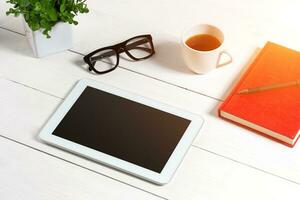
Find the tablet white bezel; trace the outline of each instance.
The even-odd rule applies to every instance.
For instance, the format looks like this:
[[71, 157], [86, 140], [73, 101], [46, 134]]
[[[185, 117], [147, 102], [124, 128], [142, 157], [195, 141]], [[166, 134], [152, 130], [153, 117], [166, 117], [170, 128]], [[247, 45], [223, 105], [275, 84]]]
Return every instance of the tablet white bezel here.
[[[78, 82], [70, 93], [42, 129], [39, 135], [40, 139], [48, 143], [58, 147], [72, 152], [120, 170], [155, 183], [160, 185], [165, 184], [169, 181], [179, 165], [192, 142], [202, 126], [203, 122], [202, 118], [199, 116], [151, 99], [146, 98], [136, 94], [91, 80], [83, 79]], [[185, 118], [191, 120], [190, 124], [180, 140], [172, 154], [160, 174], [158, 173], [134, 164], [128, 162], [104, 153], [65, 139], [59, 137], [52, 134], [57, 126], [87, 86], [88, 86], [125, 98], [160, 110]]]

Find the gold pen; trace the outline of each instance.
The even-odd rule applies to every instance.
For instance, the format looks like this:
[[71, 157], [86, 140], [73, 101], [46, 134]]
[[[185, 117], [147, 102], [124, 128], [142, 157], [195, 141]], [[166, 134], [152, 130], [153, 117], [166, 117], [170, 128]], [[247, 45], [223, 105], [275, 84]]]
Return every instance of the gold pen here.
[[237, 94], [249, 94], [258, 92], [262, 92], [263, 91], [275, 89], [287, 87], [298, 86], [300, 87], [300, 80], [295, 80], [297, 81], [292, 81], [284, 83], [281, 83], [269, 85], [259, 87], [244, 89], [240, 90]]

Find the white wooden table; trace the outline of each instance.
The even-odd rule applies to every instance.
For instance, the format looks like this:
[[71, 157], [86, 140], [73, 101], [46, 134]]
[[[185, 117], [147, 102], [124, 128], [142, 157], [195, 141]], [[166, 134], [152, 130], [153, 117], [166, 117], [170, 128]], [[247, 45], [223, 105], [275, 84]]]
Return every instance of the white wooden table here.
[[[17, 199], [130, 199], [300, 199], [300, 143], [293, 148], [289, 148], [244, 129], [219, 119], [216, 114], [217, 107], [224, 99], [229, 89], [265, 42], [269, 40], [300, 50], [299, 0], [254, 0], [250, 1], [230, 0], [225, 1], [219, 0], [204, 1], [200, 0], [155, 0], [151, 1], [141, 0], [111, 0], [107, 1], [89, 0], [90, 14], [78, 16], [80, 24], [74, 28], [75, 44], [71, 50], [41, 59], [33, 58], [24, 36], [21, 19], [5, 16], [5, 11], [9, 6], [2, 0], [0, 4], [0, 172], [0, 200]], [[37, 138], [38, 132], [75, 83], [80, 78], [89, 78], [134, 92], [147, 97], [197, 113], [204, 117], [205, 124], [171, 182], [164, 186], [157, 186], [80, 157], [42, 143]], [[212, 23], [224, 30], [228, 49], [234, 57], [233, 63], [206, 75], [195, 75], [185, 68], [180, 55], [179, 40], [181, 33], [185, 28], [198, 23]], [[119, 68], [109, 74], [96, 76], [88, 73], [82, 61], [82, 55], [101, 47], [119, 42], [136, 35], [152, 33], [157, 54], [150, 59], [139, 62], [130, 62], [122, 59]]]

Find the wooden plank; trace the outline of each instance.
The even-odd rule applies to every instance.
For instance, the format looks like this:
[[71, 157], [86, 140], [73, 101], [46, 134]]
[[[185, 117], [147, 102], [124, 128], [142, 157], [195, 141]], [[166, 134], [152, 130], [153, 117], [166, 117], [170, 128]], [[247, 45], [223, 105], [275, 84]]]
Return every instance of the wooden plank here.
[[[187, 5], [186, 1], [175, 1], [167, 0], [163, 2], [156, 0], [151, 2], [134, 0], [123, 2], [112, 0], [103, 5], [102, 1], [89, 1], [91, 12], [86, 15], [81, 15], [77, 18], [81, 24], [74, 26], [75, 44], [73, 49], [82, 53], [87, 53], [98, 48], [116, 43], [138, 34], [150, 33], [153, 35], [156, 48], [156, 55], [150, 59], [140, 62], [132, 62], [122, 59], [120, 65], [136, 72], [203, 94], [219, 99], [224, 99], [228, 90], [239, 75], [257, 53], [257, 49], [262, 47], [266, 41], [271, 40], [296, 49], [300, 49], [300, 42], [297, 37], [300, 33], [300, 27], [295, 25], [294, 19], [298, 19], [300, 15], [296, 8], [300, 6], [300, 3], [295, 0], [279, 0], [273, 1], [271, 6], [268, 0], [256, 0], [249, 2], [245, 2], [233, 0], [223, 1], [214, 0], [207, 2], [196, 0], [191, 0]], [[193, 74], [186, 68], [181, 56], [181, 52], [179, 42], [181, 33], [184, 29], [198, 23], [211, 23], [220, 27], [225, 32], [226, 38], [226, 46], [234, 57], [234, 62], [213, 72], [203, 76]], [[20, 31], [19, 19], [11, 21], [15, 23], [6, 23], [5, 27]], [[225, 9], [227, 15], [223, 14]], [[148, 11], [145, 12], [146, 7]]]
[[[246, 164], [291, 180], [300, 183], [300, 174], [299, 145], [297, 145], [292, 149], [286, 147], [268, 139], [257, 135], [249, 131], [219, 119], [216, 115], [216, 110], [220, 102], [202, 96], [164, 83], [129, 72], [120, 68], [111, 73], [99, 76], [89, 74], [86, 70], [86, 65], [83, 65], [81, 61], [82, 57], [78, 55], [67, 52], [41, 59], [37, 59], [30, 57], [30, 50], [26, 48], [27, 44], [23, 37], [17, 35], [13, 35], [5, 31], [0, 31], [0, 39], [5, 38], [1, 43], [0, 54], [5, 58], [4, 63], [0, 69], [0, 74], [10, 79], [29, 86], [58, 97], [63, 98], [73, 86], [78, 79], [83, 78], [89, 78], [109, 84], [175, 106], [194, 112], [201, 115], [205, 118], [205, 124], [201, 134], [195, 140], [194, 145], [223, 156]], [[4, 130], [11, 130], [16, 134], [20, 134], [24, 127], [15, 127], [13, 121], [11, 126]], [[41, 109], [39, 114], [37, 110], [37, 118], [43, 117], [44, 121], [50, 116], [50, 112], [43, 113], [43, 109]], [[42, 126], [37, 122], [33, 121], [35, 127]], [[18, 139], [22, 139], [23, 135], [18, 135]], [[54, 111], [55, 105], [52, 105], [51, 110]]]
[[[268, 1], [262, 1], [258, 0], [249, 2], [235, 1], [237, 0], [221, 1], [215, 0], [207, 2], [196, 0], [188, 1], [175, 1], [169, 0], [162, 2], [157, 0], [150, 2], [143, 2], [142, 7], [139, 0], [132, 0], [123, 4], [118, 1], [110, 1], [110, 3], [104, 6], [98, 1], [92, 1], [88, 4], [93, 8], [91, 14], [80, 16], [81, 25], [74, 29], [76, 44], [73, 49], [82, 53], [87, 53], [102, 46], [124, 40], [130, 36], [142, 33], [150, 33], [153, 35], [156, 48], [156, 55], [152, 58], [141, 63], [121, 60], [121, 65], [132, 70], [200, 93], [220, 99], [224, 99], [228, 89], [257, 52], [257, 48], [261, 48], [267, 40], [271, 40], [300, 50], [300, 42], [297, 37], [300, 33], [300, 27], [292, 26], [290, 21], [294, 19], [300, 18], [300, 13], [293, 9], [292, 16], [289, 12], [293, 6], [287, 6], [288, 2], [294, 6], [299, 5], [296, 1], [288, 1], [280, 0], [272, 2], [272, 6], [270, 6]], [[181, 34], [186, 28], [199, 23], [209, 23], [214, 24], [221, 28], [225, 34], [225, 45], [229, 52], [233, 55], [234, 61], [232, 64], [222, 67], [215, 71], [206, 75], [196, 75], [190, 72], [186, 67], [181, 57], [180, 40]], [[101, 22], [99, 26], [89, 26]], [[142, 9], [146, 7], [149, 12], [146, 12]], [[155, 9], [155, 15], [150, 11]], [[223, 14], [225, 9], [227, 15]]]
[[[81, 63], [82, 57], [68, 52], [59, 54], [42, 59], [37, 59], [30, 57], [30, 52], [23, 37], [11, 34], [5, 31], [0, 31], [0, 39], [5, 38], [1, 43], [0, 53], [5, 59], [0, 71], [5, 77], [53, 95], [62, 98], [66, 95], [75, 82], [81, 78], [90, 78], [128, 90], [163, 102], [172, 105], [183, 108], [201, 115], [205, 118], [206, 122], [203, 129], [203, 133], [198, 136], [194, 144], [200, 147], [221, 155], [258, 168], [294, 181], [300, 183], [300, 174], [299, 170], [300, 165], [299, 156], [299, 145], [291, 149], [246, 130], [223, 121], [216, 117], [216, 109], [219, 102], [157, 81], [134, 74], [120, 68], [113, 72], [102, 76], [95, 76], [90, 74], [85, 70], [86, 66]], [[44, 119], [50, 116], [48, 112], [44, 114]], [[36, 123], [35, 128], [41, 125]], [[12, 131], [16, 128], [12, 125]], [[16, 133], [20, 132], [16, 130]]]
[[76, 166], [30, 148], [1, 137], [0, 140], [0, 151], [2, 152], [0, 155], [0, 175], [1, 179], [0, 184], [0, 189], [1, 199], [7, 199], [11, 200], [24, 199], [38, 200], [63, 199], [67, 200], [80, 199], [147, 199], [152, 200], [161, 198], [113, 180]]
[[[261, 198], [274, 199], [291, 198], [300, 194], [300, 187], [296, 184], [257, 170], [225, 158], [216, 155], [195, 147], [191, 148], [177, 172], [175, 176], [170, 183], [164, 186], [157, 186], [85, 159], [42, 143], [37, 139], [37, 135], [41, 127], [56, 107], [61, 101], [57, 98], [23, 86], [4, 79], [0, 79], [0, 108], [1, 112], [0, 119], [0, 134], [8, 138], [11, 138], [49, 154], [57, 156], [76, 164], [142, 189], [161, 196], [172, 199], [254, 199]], [[24, 149], [18, 150], [11, 150], [8, 148], [6, 159], [0, 159], [5, 161], [16, 162], [21, 156], [24, 163], [30, 154], [25, 151], [24, 154], [18, 153]], [[29, 165], [24, 164], [25, 175], [29, 172], [30, 177], [35, 175], [35, 170], [30, 168], [34, 162], [30, 160]], [[57, 168], [59, 173], [63, 173], [72, 171], [59, 166], [53, 166], [54, 174]], [[35, 162], [47, 164], [48, 166], [51, 159], [47, 157]], [[34, 185], [39, 185], [39, 180], [34, 179], [30, 179], [25, 183], [30, 183]], [[43, 176], [46, 180], [48, 179], [53, 180], [51, 173]], [[37, 167], [42, 172], [47, 171], [40, 163]], [[112, 190], [120, 186], [107, 186]], [[13, 176], [12, 181], [16, 181], [17, 177]], [[86, 175], [77, 175], [85, 179]], [[11, 156], [10, 154], [17, 155], [18, 157]], [[56, 188], [55, 191], [60, 190], [60, 188]], [[93, 186], [98, 185], [93, 182]], [[66, 167], [70, 164], [66, 163]], [[63, 178], [62, 174], [58, 174]], [[86, 178], [89, 180], [93, 178]], [[81, 191], [84, 189], [77, 189]]]

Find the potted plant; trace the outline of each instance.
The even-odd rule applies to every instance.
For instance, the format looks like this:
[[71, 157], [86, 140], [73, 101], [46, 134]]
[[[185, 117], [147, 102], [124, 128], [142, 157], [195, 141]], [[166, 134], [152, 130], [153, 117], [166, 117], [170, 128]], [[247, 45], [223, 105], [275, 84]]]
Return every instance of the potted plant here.
[[66, 50], [72, 47], [72, 35], [71, 26], [72, 24], [76, 25], [79, 23], [73, 18], [79, 13], [85, 13], [89, 12], [89, 11], [85, 2], [87, 0], [7, 0], [7, 2], [13, 4], [13, 7], [6, 12], [7, 16], [11, 14], [17, 17], [17, 16], [22, 15], [23, 17], [24, 25], [26, 36], [32, 49], [35, 56], [37, 57], [41, 57], [57, 52], [61, 51]]

